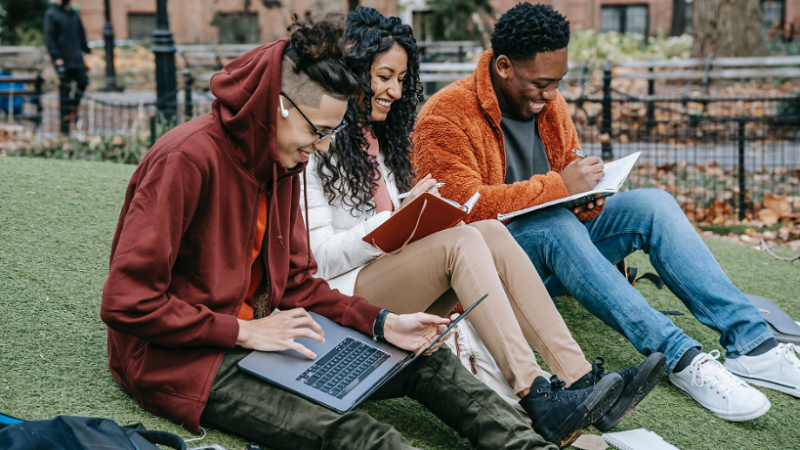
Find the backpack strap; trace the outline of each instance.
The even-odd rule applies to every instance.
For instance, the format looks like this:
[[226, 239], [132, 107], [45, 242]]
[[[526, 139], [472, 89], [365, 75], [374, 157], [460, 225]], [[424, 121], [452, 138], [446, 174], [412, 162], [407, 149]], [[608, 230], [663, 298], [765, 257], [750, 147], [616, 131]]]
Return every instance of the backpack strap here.
[[155, 430], [138, 430], [137, 433], [151, 443], [157, 445], [164, 445], [177, 450], [186, 450], [186, 445], [182, 438], [172, 433]]
[[3, 415], [5, 414], [0, 413], [0, 429], [1, 429], [10, 425], [12, 425], [24, 422], [23, 420], [15, 418], [11, 416]]
[[664, 283], [658, 275], [653, 273], [646, 273], [637, 277], [638, 273], [638, 268], [628, 266], [624, 258], [622, 261], [615, 265], [631, 285], [634, 286], [637, 281], [644, 279], [650, 281], [656, 285], [657, 289], [663, 289]]

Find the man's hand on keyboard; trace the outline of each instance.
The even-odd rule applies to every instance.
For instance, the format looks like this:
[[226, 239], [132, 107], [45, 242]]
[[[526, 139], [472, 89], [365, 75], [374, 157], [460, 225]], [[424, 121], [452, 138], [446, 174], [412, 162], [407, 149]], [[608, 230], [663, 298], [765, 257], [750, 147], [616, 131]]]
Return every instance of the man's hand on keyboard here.
[[324, 344], [323, 330], [303, 308], [295, 308], [262, 318], [249, 321], [239, 320], [239, 332], [236, 344], [244, 348], [262, 351], [280, 351], [288, 349], [294, 350], [312, 359], [316, 359], [317, 355], [306, 347], [293, 340], [297, 338], [309, 338]]
[[449, 319], [425, 313], [417, 313], [400, 315], [394, 314], [389, 314], [386, 318], [384, 326], [384, 336], [387, 341], [400, 348], [412, 351], [416, 351], [430, 343], [439, 334], [444, 331], [449, 323]]

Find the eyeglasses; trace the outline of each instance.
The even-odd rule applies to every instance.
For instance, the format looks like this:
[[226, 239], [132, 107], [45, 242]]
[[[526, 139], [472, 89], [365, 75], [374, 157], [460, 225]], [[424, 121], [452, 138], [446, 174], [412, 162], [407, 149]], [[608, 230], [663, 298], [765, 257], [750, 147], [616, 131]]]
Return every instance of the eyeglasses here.
[[318, 129], [308, 118], [302, 111], [296, 103], [287, 95], [283, 92], [279, 93], [288, 100], [297, 110], [312, 128], [315, 133], [320, 137], [311, 143], [312, 146], [316, 144], [326, 138], [330, 136], [332, 138], [347, 126], [347, 122], [343, 120], [342, 123], [333, 129], [327, 132], [323, 132]]

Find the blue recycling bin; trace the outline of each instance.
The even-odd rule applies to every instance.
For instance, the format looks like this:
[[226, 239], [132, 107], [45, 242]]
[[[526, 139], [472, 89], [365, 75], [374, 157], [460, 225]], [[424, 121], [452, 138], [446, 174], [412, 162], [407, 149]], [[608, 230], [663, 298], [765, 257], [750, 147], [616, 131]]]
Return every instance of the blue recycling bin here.
[[[14, 96], [12, 105], [12, 100], [10, 96], [3, 93], [0, 97], [0, 109], [6, 114], [10, 114], [13, 106], [13, 114], [18, 115], [22, 114], [22, 110], [24, 99], [22, 96]], [[0, 91], [21, 91], [25, 89], [25, 84], [17, 82], [0, 82]], [[0, 76], [7, 76], [12, 74], [5, 71], [0, 71]]]

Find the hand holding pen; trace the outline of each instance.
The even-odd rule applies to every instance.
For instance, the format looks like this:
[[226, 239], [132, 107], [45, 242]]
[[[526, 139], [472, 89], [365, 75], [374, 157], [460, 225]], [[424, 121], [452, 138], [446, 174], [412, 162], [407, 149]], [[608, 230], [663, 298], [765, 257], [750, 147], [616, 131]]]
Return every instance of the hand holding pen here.
[[400, 208], [402, 208], [411, 202], [416, 198], [426, 192], [430, 192], [435, 195], [438, 195], [438, 188], [444, 185], [444, 183], [437, 183], [430, 173], [417, 182], [415, 186], [409, 192], [398, 195], [398, 198], [403, 199]]
[[[402, 193], [398, 195], [398, 199], [402, 200], [408, 197], [412, 194], [412, 190], [408, 192]], [[446, 184], [442, 182], [438, 182], [440, 183], [435, 183], [428, 191], [424, 191], [426, 192], [430, 191], [432, 189], [437, 189], [444, 186]]]
[[[579, 158], [571, 163], [561, 172], [562, 178], [567, 186], [570, 195], [588, 191], [594, 188], [599, 180], [604, 176], [603, 169], [604, 165], [601, 159], [594, 156], [590, 158], [580, 150], [576, 149], [572, 149], [572, 153]], [[577, 207], [572, 211], [576, 214], [602, 206], [604, 203], [604, 199], [600, 198]]]

